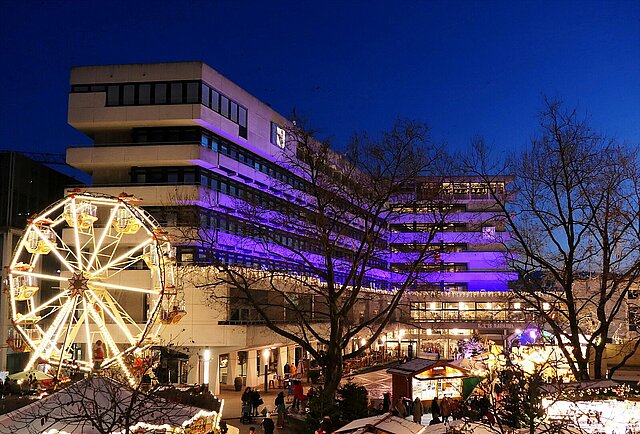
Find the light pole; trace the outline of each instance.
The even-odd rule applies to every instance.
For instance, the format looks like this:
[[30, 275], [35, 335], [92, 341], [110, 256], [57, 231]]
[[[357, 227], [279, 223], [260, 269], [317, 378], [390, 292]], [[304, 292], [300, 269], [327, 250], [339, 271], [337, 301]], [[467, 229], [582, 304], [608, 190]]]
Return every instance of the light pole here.
[[263, 352], [263, 357], [265, 361], [264, 378], [264, 388], [265, 394], [268, 390], [268, 368], [269, 362], [270, 350], [268, 349], [264, 349]]
[[398, 357], [400, 360], [402, 353], [401, 349], [402, 339], [405, 333], [405, 331], [404, 329], [400, 329], [398, 335]]

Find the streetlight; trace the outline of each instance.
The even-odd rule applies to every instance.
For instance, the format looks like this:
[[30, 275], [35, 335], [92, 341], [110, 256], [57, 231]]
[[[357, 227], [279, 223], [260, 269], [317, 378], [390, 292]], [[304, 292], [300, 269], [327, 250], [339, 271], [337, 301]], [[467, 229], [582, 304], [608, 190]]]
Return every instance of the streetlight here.
[[263, 357], [265, 361], [264, 378], [264, 388], [265, 394], [268, 390], [268, 368], [269, 362], [270, 350], [268, 349], [264, 349], [263, 352]]

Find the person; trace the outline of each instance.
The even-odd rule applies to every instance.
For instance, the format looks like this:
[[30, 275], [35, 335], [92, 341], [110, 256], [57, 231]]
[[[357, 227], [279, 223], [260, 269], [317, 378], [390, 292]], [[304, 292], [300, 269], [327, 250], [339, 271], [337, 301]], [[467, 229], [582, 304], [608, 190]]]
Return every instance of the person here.
[[287, 378], [289, 376], [290, 372], [290, 364], [289, 366], [288, 362], [285, 362], [283, 369], [284, 378]]
[[294, 401], [293, 402], [292, 408], [299, 412], [300, 408], [300, 402], [305, 400], [307, 398], [306, 397], [303, 390], [302, 382], [299, 380], [293, 380]]
[[434, 398], [431, 405], [431, 412], [433, 419], [434, 420], [438, 419], [439, 421], [440, 412], [440, 408], [437, 401], [437, 398]]
[[291, 364], [290, 367], [290, 378], [295, 378], [297, 370], [295, 364]]
[[256, 429], [254, 428], [256, 427], [252, 426], [249, 429], [249, 434], [255, 434]]
[[259, 406], [263, 404], [263, 400], [261, 398], [260, 393], [256, 390], [258, 389], [252, 389], [250, 393], [250, 403], [252, 412], [251, 413], [252, 416], [257, 416], [258, 412]]
[[285, 404], [284, 392], [279, 392], [279, 393], [275, 400], [275, 405], [277, 413], [277, 424], [278, 428], [284, 428], [285, 418], [286, 409]]
[[383, 399], [382, 408], [383, 413], [388, 413], [390, 409], [391, 403], [390, 394], [389, 392], [385, 392], [383, 395]]
[[413, 422], [418, 424], [421, 423], [422, 416], [423, 412], [421, 400], [417, 397], [416, 397], [413, 403]]
[[267, 414], [263, 420], [261, 424], [263, 430], [265, 434], [273, 434], [275, 429], [275, 427], [274, 423], [269, 414]]
[[396, 401], [394, 405], [394, 409], [398, 416], [404, 419], [407, 415], [406, 409], [403, 401], [403, 397], [399, 397]]
[[440, 405], [440, 413], [442, 417], [443, 422], [447, 423], [450, 414], [451, 412], [451, 401], [449, 397], [444, 397], [441, 402]]

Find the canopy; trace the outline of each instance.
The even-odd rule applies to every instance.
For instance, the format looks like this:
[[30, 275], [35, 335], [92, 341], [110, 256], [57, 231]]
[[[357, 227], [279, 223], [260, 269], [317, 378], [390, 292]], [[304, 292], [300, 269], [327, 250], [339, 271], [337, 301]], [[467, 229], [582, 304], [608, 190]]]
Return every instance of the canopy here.
[[[158, 397], [142, 393], [112, 379], [98, 376], [94, 376], [74, 383], [63, 389], [15, 411], [0, 416], [0, 432], [10, 432], [16, 434], [54, 433], [63, 432], [73, 434], [77, 433], [92, 434], [101, 432], [120, 433], [126, 428], [125, 424], [148, 431], [155, 429], [180, 428], [189, 425], [200, 427], [200, 432], [206, 432], [219, 423], [221, 415], [215, 411], [211, 412], [195, 407], [174, 403]], [[198, 432], [197, 428], [191, 432]]]

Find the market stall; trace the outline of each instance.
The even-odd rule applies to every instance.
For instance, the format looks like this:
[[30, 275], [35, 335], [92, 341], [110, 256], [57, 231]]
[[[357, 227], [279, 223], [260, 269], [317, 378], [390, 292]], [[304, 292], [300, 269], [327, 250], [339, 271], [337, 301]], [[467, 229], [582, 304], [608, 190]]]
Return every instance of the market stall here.
[[456, 398], [462, 397], [463, 383], [464, 379], [473, 377], [472, 373], [466, 369], [446, 361], [436, 361], [417, 358], [391, 368], [386, 371], [392, 374], [392, 394], [396, 397], [404, 396], [413, 399], [417, 397], [422, 401], [428, 401], [434, 398], [440, 399], [445, 397]]

